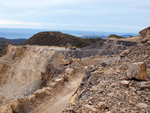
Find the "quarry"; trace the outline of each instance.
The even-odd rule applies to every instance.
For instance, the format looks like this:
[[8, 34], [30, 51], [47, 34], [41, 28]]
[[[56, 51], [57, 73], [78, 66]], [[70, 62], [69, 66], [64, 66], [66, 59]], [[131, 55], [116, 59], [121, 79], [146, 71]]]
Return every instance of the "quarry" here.
[[6, 53], [4, 56], [0, 57], [0, 113], [149, 113], [150, 111], [150, 36], [150, 32], [149, 27], [139, 32], [140, 36], [131, 37], [124, 39], [119, 39], [112, 37], [106, 39], [100, 40], [95, 43], [82, 48], [78, 48], [75, 50], [71, 50], [67, 48], [63, 47], [53, 46], [30, 45], [26, 44], [17, 46], [12, 45], [8, 45]]

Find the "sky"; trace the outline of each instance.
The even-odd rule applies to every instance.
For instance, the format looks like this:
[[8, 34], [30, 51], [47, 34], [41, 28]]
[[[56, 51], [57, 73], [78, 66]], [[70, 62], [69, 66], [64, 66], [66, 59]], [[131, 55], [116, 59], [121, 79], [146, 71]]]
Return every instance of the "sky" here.
[[136, 33], [145, 28], [149, 26], [150, 26], [150, 0], [0, 0], [0, 28], [24, 28], [47, 29], [70, 30], [78, 30], [95, 31], [118, 32], [125, 32]]

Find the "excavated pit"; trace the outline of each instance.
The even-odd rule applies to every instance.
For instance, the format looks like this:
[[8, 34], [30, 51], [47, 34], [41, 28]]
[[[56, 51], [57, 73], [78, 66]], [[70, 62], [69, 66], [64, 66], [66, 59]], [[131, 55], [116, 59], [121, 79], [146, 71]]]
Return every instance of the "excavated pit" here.
[[[13, 100], [17, 98], [24, 98], [24, 99], [26, 103], [18, 112], [19, 113], [25, 113], [30, 112], [35, 110], [36, 111], [34, 108], [38, 107], [41, 103], [47, 100], [51, 100], [51, 96], [57, 95], [57, 92], [68, 86], [70, 86], [66, 84], [71, 84], [72, 79], [70, 78], [74, 78], [76, 79], [76, 83], [83, 74], [84, 70], [84, 66], [93, 65], [108, 65], [112, 61], [104, 62], [103, 63], [103, 59], [108, 60], [107, 58], [108, 56], [120, 54], [123, 50], [127, 49], [131, 46], [133, 46], [137, 43], [127, 44], [126, 46], [125, 43], [119, 42], [119, 44], [114, 46], [112, 45], [117, 43], [118, 42], [110, 41], [106, 41], [108, 42], [104, 42], [106, 46], [101, 47], [99, 43], [97, 43], [96, 47], [91, 46], [88, 47], [83, 49], [71, 50], [60, 47], [38, 46], [31, 46], [27, 45], [23, 46], [14, 46], [10, 45], [8, 46], [6, 55], [0, 58], [0, 94], [1, 92], [0, 98], [2, 98], [2, 102], [0, 106], [4, 105], [8, 103], [12, 103]], [[36, 91], [41, 90], [41, 92], [44, 87], [50, 87], [50, 89], [52, 85], [52, 92], [53, 92], [50, 97], [48, 96], [46, 100], [37, 99], [35, 102], [30, 102], [28, 98], [32, 95], [35, 94]], [[72, 77], [71, 71], [73, 70], [74, 71], [74, 75]], [[36, 92], [36, 98], [39, 98], [37, 94]], [[113, 58], [117, 59], [120, 57], [115, 57]], [[113, 52], [117, 50], [119, 50], [117, 52]], [[75, 86], [74, 84], [73, 88], [74, 90]], [[69, 98], [71, 97], [67, 97], [67, 101]], [[119, 45], [120, 43], [124, 45]], [[64, 80], [62, 81], [60, 83], [60, 80]], [[98, 46], [100, 47], [98, 49], [97, 46]], [[70, 91], [73, 91], [71, 88]], [[68, 69], [69, 71], [66, 70]], [[75, 75], [80, 75], [78, 76]]]

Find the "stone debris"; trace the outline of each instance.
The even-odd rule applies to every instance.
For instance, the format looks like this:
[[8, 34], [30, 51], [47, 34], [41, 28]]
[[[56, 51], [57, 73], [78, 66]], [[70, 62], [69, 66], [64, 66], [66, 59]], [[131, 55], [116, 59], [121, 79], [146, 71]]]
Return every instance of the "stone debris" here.
[[124, 80], [120, 82], [121, 84], [122, 85], [127, 87], [127, 85], [128, 87], [130, 82], [126, 80]]
[[0, 108], [0, 113], [13, 113], [12, 108], [10, 104], [6, 104], [8, 105], [5, 105], [1, 107]]
[[[146, 78], [143, 77], [142, 79], [136, 75], [132, 73], [132, 78], [136, 77], [136, 79], [128, 79], [126, 72], [130, 72], [128, 66], [132, 62], [121, 61], [123, 62], [118, 62], [118, 64], [114, 63], [112, 63], [104, 68], [104, 67], [93, 65], [86, 67], [84, 76], [79, 88], [77, 92], [77, 100], [75, 105], [71, 106], [72, 108], [72, 112], [77, 113], [83, 112], [84, 113], [90, 113], [88, 112], [95, 113], [131, 113], [139, 113], [146, 113], [150, 112], [150, 106], [149, 108], [150, 103], [149, 99], [150, 95], [150, 88], [148, 88], [149, 82], [146, 74]], [[131, 65], [134, 65], [134, 67], [129, 68], [134, 71], [135, 70], [140, 73], [139, 75], [141, 76], [143, 72], [147, 71], [145, 64], [140, 62], [141, 63], [137, 62]], [[98, 70], [101, 70], [105, 73], [94, 73]], [[115, 71], [119, 69], [119, 73]], [[148, 81], [142, 81], [140, 80], [148, 80]], [[143, 65], [143, 67], [140, 66]]]

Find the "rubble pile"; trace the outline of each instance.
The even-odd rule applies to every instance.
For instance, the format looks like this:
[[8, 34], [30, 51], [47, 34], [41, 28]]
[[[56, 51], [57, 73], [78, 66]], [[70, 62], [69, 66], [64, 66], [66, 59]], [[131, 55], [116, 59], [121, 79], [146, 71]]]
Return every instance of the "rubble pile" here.
[[[124, 60], [124, 62], [120, 62], [117, 64], [111, 64], [104, 67], [98, 65], [96, 66], [89, 66], [86, 70], [83, 79], [77, 92], [77, 97], [75, 102], [68, 105], [68, 107], [62, 112], [65, 113], [70, 113], [68, 112], [77, 113], [149, 113], [150, 111], [150, 79], [148, 79], [148, 75], [146, 75], [146, 81], [145, 78], [141, 78], [140, 80], [136, 79], [132, 79], [132, 77], [129, 77], [128, 72], [130, 72], [130, 65], [134, 65], [131, 63], [127, 62], [127, 64]], [[140, 68], [136, 68], [136, 71], [140, 73]], [[142, 76], [144, 75], [139, 75]]]
[[84, 48], [79, 51], [78, 50], [76, 51], [72, 51], [66, 52], [66, 58], [68, 58], [68, 56], [69, 56], [73, 58], [82, 58], [94, 56], [108, 56], [117, 55], [121, 53], [121, 52], [130, 48], [131, 47], [136, 45], [137, 44], [136, 42], [124, 41], [119, 40], [117, 41], [108, 39], [104, 39], [100, 41], [99, 41], [96, 43], [91, 45]]

